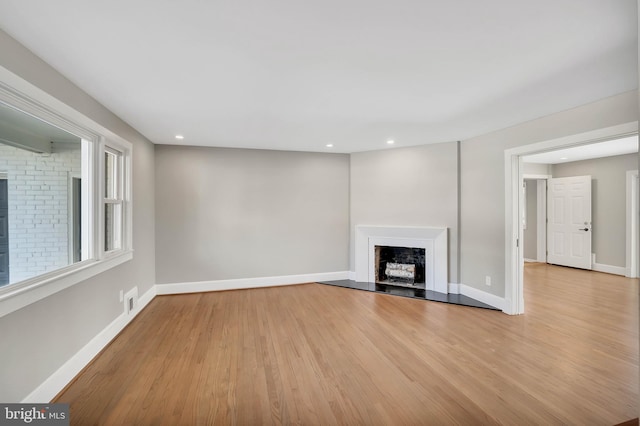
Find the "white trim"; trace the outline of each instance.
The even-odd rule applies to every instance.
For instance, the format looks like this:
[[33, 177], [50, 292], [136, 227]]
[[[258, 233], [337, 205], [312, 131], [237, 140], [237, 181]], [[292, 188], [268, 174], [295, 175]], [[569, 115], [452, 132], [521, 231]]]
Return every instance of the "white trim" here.
[[537, 179], [537, 259], [538, 262], [546, 263], [547, 259], [546, 223], [547, 217], [547, 179], [552, 177], [548, 176], [546, 179]]
[[[100, 176], [105, 176], [104, 154], [108, 152], [118, 156], [118, 166], [117, 177], [118, 181], [117, 198], [111, 200], [104, 198], [104, 187], [100, 189], [100, 209], [101, 219], [98, 223], [104, 224], [104, 207], [105, 203], [119, 204], [121, 207], [120, 217], [118, 219], [118, 243], [121, 248], [114, 250], [116, 252], [133, 248], [132, 201], [132, 160], [133, 146], [130, 142], [119, 139], [104, 139], [100, 145]], [[104, 239], [100, 243], [100, 248], [104, 248]], [[101, 232], [99, 237], [104, 238], [104, 233]], [[111, 251], [104, 254], [109, 256]]]
[[369, 282], [370, 248], [370, 239], [383, 238], [412, 239], [417, 243], [421, 240], [433, 240], [433, 276], [434, 290], [439, 292], [446, 293], [448, 280], [448, 228], [444, 227], [389, 226], [381, 225], [355, 225], [355, 263], [356, 281], [361, 282]]
[[638, 193], [639, 187], [638, 174], [638, 170], [626, 171], [626, 260], [626, 264], [625, 276], [631, 278], [639, 278], [638, 257], [640, 251], [639, 246], [639, 240], [638, 236], [640, 226], [638, 213]]
[[521, 219], [523, 231], [527, 229], [527, 222], [528, 218], [527, 211], [527, 186], [523, 179], [522, 192], [522, 200]]
[[356, 275], [355, 271], [349, 271], [348, 274], [348, 279], [352, 281], [356, 281]]
[[500, 297], [467, 285], [458, 283], [449, 283], [449, 292], [453, 294], [460, 294], [469, 297], [503, 311], [505, 310], [505, 299]]
[[520, 221], [522, 206], [522, 200], [520, 188], [523, 180], [522, 175], [522, 164], [520, 156], [511, 154], [509, 150], [505, 150], [505, 157], [505, 246], [505, 295], [504, 312], [511, 315], [524, 313], [523, 285], [509, 285], [509, 283], [523, 283], [523, 251], [520, 243], [524, 237]]
[[592, 263], [592, 270], [595, 271], [600, 272], [617, 275], [625, 276], [626, 272], [627, 271], [625, 267], [614, 266], [610, 265], [596, 263]]
[[51, 272], [12, 286], [4, 294], [0, 294], [0, 318], [15, 311], [99, 274], [132, 259], [133, 255], [133, 251], [125, 251], [117, 255], [101, 261], [91, 260], [77, 263], [71, 266]]
[[96, 142], [99, 138], [98, 134], [68, 118], [58, 113], [56, 109], [51, 107], [48, 103], [27, 93], [14, 89], [15, 85], [10, 83], [6, 84], [2, 74], [0, 71], [0, 101], [10, 106], [48, 123], [81, 138]]
[[460, 294], [464, 295], [501, 310], [504, 311], [506, 302], [505, 299], [487, 292], [480, 290], [470, 286], [464, 284], [460, 284]]
[[163, 295], [217, 291], [254, 288], [291, 285], [321, 281], [327, 281], [348, 279], [349, 275], [349, 271], [342, 271], [338, 272], [332, 272], [294, 275], [267, 277], [222, 280], [176, 283], [156, 284], [156, 291], [158, 295]]
[[531, 263], [538, 263], [538, 260], [534, 259], [524, 258], [524, 262]]
[[536, 180], [544, 180], [548, 179], [552, 177], [551, 175], [541, 174], [523, 174], [523, 179]]
[[448, 286], [448, 293], [453, 294], [460, 294], [460, 284], [458, 283], [449, 283]]
[[33, 391], [20, 402], [24, 403], [39, 403], [51, 401], [69, 383], [92, 361], [94, 357], [100, 353], [154, 298], [156, 294], [155, 286], [152, 286], [138, 301], [136, 308], [128, 315], [124, 312], [120, 315], [104, 329], [100, 332]]
[[98, 160], [95, 154], [96, 144], [82, 138], [81, 145], [82, 164], [86, 164], [88, 167], [82, 167], [81, 174], [81, 225], [81, 251], [82, 261], [86, 260], [93, 259], [97, 249], [97, 243], [92, 238], [98, 225], [95, 221], [97, 213], [97, 207], [94, 195], [98, 193], [95, 170], [98, 170]]
[[637, 133], [638, 129], [638, 121], [627, 123], [547, 141], [539, 142], [505, 150], [505, 239], [505, 312], [511, 314], [519, 314], [524, 313], [522, 257], [522, 251], [517, 243], [522, 239], [522, 230], [519, 224], [520, 212], [522, 201], [519, 196], [522, 178], [521, 156], [536, 153], [555, 150], [572, 146], [586, 145], [601, 140]]

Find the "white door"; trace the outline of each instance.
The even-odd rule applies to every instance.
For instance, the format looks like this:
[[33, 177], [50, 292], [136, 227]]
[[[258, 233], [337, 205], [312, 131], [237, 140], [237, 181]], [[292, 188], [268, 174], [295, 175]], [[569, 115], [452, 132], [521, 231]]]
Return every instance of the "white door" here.
[[547, 208], [547, 236], [548, 252], [547, 263], [586, 269], [591, 269], [591, 240], [592, 236], [591, 225], [591, 176], [576, 176], [578, 177], [552, 178], [548, 180]]

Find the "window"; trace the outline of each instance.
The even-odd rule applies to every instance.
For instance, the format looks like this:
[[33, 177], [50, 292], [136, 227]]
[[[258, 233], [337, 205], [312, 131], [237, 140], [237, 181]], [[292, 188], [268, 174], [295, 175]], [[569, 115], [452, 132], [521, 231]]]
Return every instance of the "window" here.
[[90, 128], [76, 124], [43, 104], [4, 86], [0, 81], [0, 316], [40, 299], [132, 258], [131, 213], [130, 187], [131, 183], [131, 144], [97, 125]]
[[104, 183], [104, 252], [111, 252], [122, 248], [122, 216], [123, 212], [122, 183], [122, 153], [107, 147], [104, 153], [104, 170], [105, 170]]

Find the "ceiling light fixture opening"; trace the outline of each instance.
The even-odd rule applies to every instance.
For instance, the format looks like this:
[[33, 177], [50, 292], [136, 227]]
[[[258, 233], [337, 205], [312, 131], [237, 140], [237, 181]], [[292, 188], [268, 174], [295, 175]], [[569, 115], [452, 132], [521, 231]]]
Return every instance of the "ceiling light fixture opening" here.
[[326, 145], [327, 148], [332, 148], [334, 145], [331, 143], [327, 144]]
[[387, 144], [391, 145], [395, 143], [395, 141], [393, 140], [387, 140]]
[[177, 135], [176, 134], [175, 139], [182, 140], [184, 139], [184, 136], [182, 135]]

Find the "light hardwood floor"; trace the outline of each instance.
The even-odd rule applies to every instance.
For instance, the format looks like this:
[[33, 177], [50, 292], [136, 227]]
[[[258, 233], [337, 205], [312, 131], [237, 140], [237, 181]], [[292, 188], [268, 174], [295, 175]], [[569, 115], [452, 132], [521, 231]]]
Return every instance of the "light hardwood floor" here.
[[552, 424], [611, 425], [637, 417], [638, 365], [638, 280], [539, 264], [529, 264], [525, 269], [526, 315], [510, 317], [500, 312], [397, 297], [317, 284], [158, 297], [56, 399], [71, 404], [71, 423], [79, 425], [102, 424], [127, 425], [162, 424], [178, 425], [343, 424], [391, 425], [458, 424], [548, 425]]

